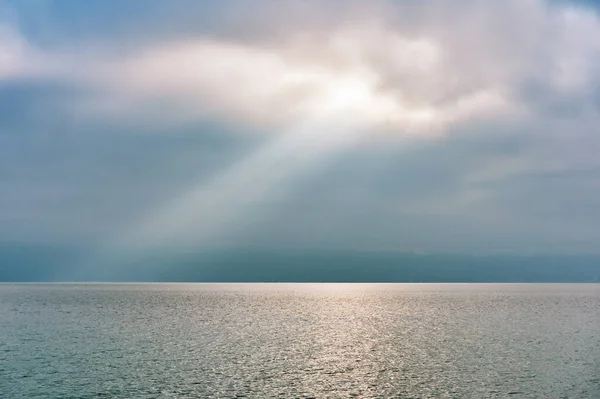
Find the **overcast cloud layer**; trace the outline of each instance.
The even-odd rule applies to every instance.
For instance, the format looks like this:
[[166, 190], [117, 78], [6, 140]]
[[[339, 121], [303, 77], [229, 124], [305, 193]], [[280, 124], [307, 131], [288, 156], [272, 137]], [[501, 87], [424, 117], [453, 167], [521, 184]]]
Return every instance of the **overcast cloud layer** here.
[[[382, 249], [409, 251], [595, 251], [600, 238], [600, 16], [593, 3], [534, 0], [481, 1], [475, 0], [439, 1], [222, 2], [218, 6], [189, 1], [64, 2], [6, 1], [0, 5], [0, 238], [7, 242], [91, 242], [103, 247], [115, 240], [137, 240], [151, 229], [155, 240], [184, 245], [242, 245]], [[296, 136], [308, 126], [313, 127], [311, 135]]]

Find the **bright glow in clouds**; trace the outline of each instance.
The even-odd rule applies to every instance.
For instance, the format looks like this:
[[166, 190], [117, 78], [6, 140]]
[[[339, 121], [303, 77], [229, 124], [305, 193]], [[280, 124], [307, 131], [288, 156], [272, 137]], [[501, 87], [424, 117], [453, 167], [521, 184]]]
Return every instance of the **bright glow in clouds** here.
[[599, 76], [595, 66], [600, 62], [600, 25], [597, 15], [589, 9], [541, 0], [463, 1], [459, 4], [432, 0], [421, 2], [360, 2], [346, 8], [339, 4], [332, 21], [323, 27], [309, 22], [329, 9], [330, 5], [319, 3], [305, 5], [311, 12], [294, 16], [293, 2], [274, 5], [272, 18], [261, 24], [259, 34], [248, 39], [216, 35], [198, 36], [146, 43], [137, 47], [112, 51], [109, 45], [89, 45], [84, 52], [66, 48], [49, 53], [41, 52], [21, 37], [15, 29], [0, 25], [0, 77], [31, 76], [59, 79], [90, 89], [89, 96], [67, 106], [70, 111], [85, 119], [92, 115], [113, 116], [148, 124], [188, 124], [209, 118], [256, 130], [281, 132], [308, 119], [316, 119], [341, 106], [375, 133], [385, 132], [391, 137], [435, 137], [467, 124], [529, 117], [536, 105], [523, 96], [523, 88], [533, 86], [562, 95], [578, 95], [587, 91]]
[[[129, 246], [145, 246], [163, 243], [167, 241], [185, 242], [186, 235], [206, 243], [216, 239], [235, 223], [240, 221], [253, 203], [285, 191], [296, 175], [312, 168], [355, 143], [363, 135], [378, 125], [389, 124], [402, 127], [407, 133], [417, 131], [424, 132], [443, 122], [443, 112], [429, 107], [411, 108], [400, 103], [393, 96], [378, 89], [379, 80], [376, 74], [360, 64], [338, 70], [324, 63], [288, 63], [274, 52], [206, 42], [175, 48], [168, 48], [140, 58], [127, 65], [121, 86], [128, 92], [146, 98], [153, 92], [193, 95], [200, 93], [197, 109], [208, 109], [215, 113], [233, 113], [255, 123], [266, 123], [262, 116], [272, 118], [273, 113], [282, 117], [278, 122], [284, 126], [293, 125], [256, 153], [205, 183], [193, 188], [136, 226], [122, 237], [119, 244]], [[185, 65], [181, 76], [167, 73], [176, 65]], [[417, 60], [418, 68], [430, 68], [434, 60], [424, 63]], [[467, 107], [476, 107], [480, 104], [467, 104]], [[421, 44], [406, 44], [413, 47]]]
[[[321, 55], [324, 49], [313, 49], [321, 39], [317, 37], [308, 43], [292, 41], [286, 46], [265, 45], [261, 46], [243, 45], [221, 41], [198, 40], [187, 43], [170, 44], [144, 51], [124, 62], [111, 65], [103, 71], [105, 78], [99, 82], [119, 92], [122, 104], [141, 104], [168, 100], [177, 110], [178, 118], [193, 119], [204, 116], [231, 118], [238, 123], [275, 128], [295, 125], [305, 120], [326, 119], [328, 114], [342, 110], [376, 131], [393, 131], [397, 134], [439, 134], [452, 123], [515, 111], [499, 87], [485, 87], [462, 95], [453, 102], [446, 104], [436, 104], [430, 99], [411, 100], [415, 91], [396, 91], [385, 88], [382, 73], [362, 53], [369, 48], [360, 35], [365, 33], [360, 30], [335, 32], [325, 46], [330, 54]], [[421, 38], [410, 40], [390, 32], [377, 30], [374, 39], [386, 38], [395, 44], [389, 48], [392, 63], [400, 72], [412, 75], [412, 83], [420, 91], [434, 80], [438, 81], [444, 67], [438, 44]]]

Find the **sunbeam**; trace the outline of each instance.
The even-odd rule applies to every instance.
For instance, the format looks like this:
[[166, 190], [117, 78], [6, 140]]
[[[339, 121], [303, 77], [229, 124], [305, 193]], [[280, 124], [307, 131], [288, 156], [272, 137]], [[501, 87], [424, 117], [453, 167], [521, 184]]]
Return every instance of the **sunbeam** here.
[[197, 240], [205, 241], [216, 238], [242, 217], [246, 209], [263, 198], [285, 192], [288, 185], [293, 184], [294, 177], [317, 167], [325, 160], [355, 143], [360, 136], [360, 129], [327, 126], [326, 124], [312, 123], [291, 130], [286, 134], [273, 140], [246, 159], [233, 165], [227, 170], [216, 175], [207, 183], [199, 184], [174, 200], [156, 213], [149, 216], [121, 238], [120, 244], [134, 247], [160, 244], [168, 240], [184, 239], [181, 234]]
[[[316, 170], [329, 160], [351, 147], [375, 126], [397, 115], [396, 108], [378, 93], [376, 81], [363, 74], [358, 73], [354, 75], [329, 76], [328, 80], [319, 78], [319, 95], [311, 100], [298, 105], [290, 111], [296, 121], [285, 133], [276, 135], [255, 153], [216, 175], [207, 181], [203, 180], [124, 231], [93, 255], [91, 264], [101, 263], [104, 274], [110, 275], [112, 269], [119, 270], [124, 265], [141, 260], [151, 252], [165, 245], [181, 245], [190, 246], [218, 244], [221, 239], [232, 239], [229, 235], [253, 213], [253, 206], [266, 198], [271, 199], [288, 193], [298, 177], [305, 173]], [[411, 131], [413, 121], [420, 124], [422, 130], [428, 122], [428, 115], [413, 114], [405, 127]], [[297, 80], [312, 80], [303, 75], [288, 74], [286, 79]], [[92, 267], [88, 258], [85, 268]]]
[[[277, 136], [247, 158], [218, 173], [206, 182], [205, 179], [124, 231], [114, 239], [102, 246], [91, 256], [77, 266], [77, 270], [102, 270], [103, 276], [113, 277], [129, 265], [142, 261], [158, 248], [174, 245], [192, 246], [218, 244], [219, 240], [230, 239], [228, 235], [252, 212], [253, 206], [266, 198], [272, 199], [278, 196], [285, 196], [290, 190], [296, 179], [307, 173], [316, 172], [327, 162], [355, 145], [367, 131], [361, 122], [351, 116], [337, 113], [327, 118], [318, 118], [290, 129], [285, 134]], [[331, 102], [338, 111], [340, 102]]]

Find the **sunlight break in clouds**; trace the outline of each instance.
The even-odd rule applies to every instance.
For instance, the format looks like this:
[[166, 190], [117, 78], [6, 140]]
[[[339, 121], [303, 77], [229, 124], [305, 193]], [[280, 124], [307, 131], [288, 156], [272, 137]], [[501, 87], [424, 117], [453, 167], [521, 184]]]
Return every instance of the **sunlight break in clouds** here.
[[188, 235], [205, 242], [216, 238], [242, 219], [252, 203], [273, 195], [276, 188], [284, 192], [295, 176], [352, 145], [363, 135], [384, 132], [395, 137], [437, 137], [459, 126], [504, 119], [523, 120], [533, 117], [534, 109], [523, 96], [522, 86], [535, 80], [554, 92], [580, 92], [593, 77], [591, 65], [598, 55], [600, 26], [596, 17], [586, 10], [551, 5], [542, 1], [533, 0], [524, 2], [508, 1], [502, 5], [476, 2], [462, 11], [433, 2], [418, 6], [414, 22], [402, 21], [403, 4], [391, 8], [400, 17], [396, 23], [365, 6], [365, 15], [358, 14], [327, 29], [318, 28], [299, 31], [277, 28], [263, 39], [235, 40], [231, 38], [203, 37], [147, 45], [123, 58], [100, 61], [92, 68], [88, 81], [99, 92], [100, 105], [110, 105], [103, 112], [124, 110], [153, 118], [143, 110], [157, 109], [158, 117], [181, 121], [214, 118], [243, 126], [251, 126], [279, 132], [265, 147], [212, 179], [189, 189], [122, 235], [119, 244], [139, 246], [152, 245]]
[[452, 128], [478, 123], [533, 118], [536, 105], [522, 90], [534, 86], [563, 97], [587, 92], [590, 82], [600, 79], [594, 66], [600, 59], [600, 26], [597, 16], [587, 9], [536, 0], [517, 1], [510, 0], [502, 3], [464, 1], [464, 7], [433, 1], [410, 5], [399, 3], [388, 4], [385, 13], [363, 2], [353, 13], [342, 13], [331, 27], [312, 26], [308, 23], [287, 29], [277, 24], [270, 30], [267, 21], [264, 34], [245, 40], [228, 37], [198, 37], [150, 44], [119, 59], [110, 59], [97, 63], [89, 80], [99, 91], [98, 101], [90, 107], [118, 114], [120, 110], [152, 119], [156, 109], [158, 118], [185, 123], [204, 118], [214, 118], [234, 124], [280, 131], [299, 122], [326, 112], [330, 95], [362, 97], [346, 110], [370, 126], [371, 132], [386, 132], [392, 137], [421, 137], [445, 135]]
[[[249, 203], [273, 195], [274, 190], [294, 184], [292, 177], [347, 149], [366, 136], [386, 137], [402, 143], [418, 139], [430, 143], [442, 143], [451, 135], [469, 131], [484, 136], [510, 125], [513, 133], [548, 137], [558, 131], [587, 132], [598, 120], [597, 109], [590, 105], [600, 82], [600, 23], [594, 10], [556, 1], [532, 0], [480, 1], [474, 0], [410, 2], [269, 2], [268, 11], [256, 17], [245, 15], [239, 24], [220, 21], [219, 29], [186, 27], [172, 31], [115, 40], [115, 36], [87, 35], [82, 40], [43, 46], [21, 34], [16, 26], [1, 25], [0, 34], [0, 80], [40, 80], [68, 90], [59, 109], [94, 132], [108, 130], [121, 122], [132, 131], [178, 132], [209, 121], [239, 132], [262, 132], [271, 140], [261, 150], [218, 174], [206, 184], [192, 184], [159, 209], [123, 233], [123, 242], [158, 242], [171, 236], [194, 235], [199, 224], [202, 237], [226, 230], [235, 216], [242, 219]], [[520, 163], [509, 161], [492, 173], [497, 181], [542, 163], [534, 155]], [[586, 116], [562, 121], [558, 128], [556, 111], [565, 105], [580, 107]], [[573, 144], [573, 157], [578, 161], [584, 149]], [[229, 11], [234, 15], [244, 6], [234, 3]], [[315, 24], [313, 16], [327, 15], [326, 20]], [[550, 151], [548, 164], [555, 165], [557, 157]], [[554, 145], [562, 155], [565, 147], [553, 141]], [[289, 4], [303, 4], [299, 13]], [[480, 174], [489, 179], [489, 168]], [[571, 167], [575, 161], [568, 159], [564, 163]], [[447, 201], [446, 195], [436, 202]]]
[[[540, 73], [538, 56], [547, 49], [556, 52], [548, 55], [552, 66], [546, 68], [545, 84], [557, 90], [581, 90], [581, 80], [589, 80], [589, 63], [596, 55], [597, 43], [575, 46], [574, 39], [600, 31], [597, 19], [584, 11], [550, 6], [537, 0], [518, 3], [510, 1], [498, 15], [506, 26], [521, 20], [517, 13], [526, 13], [535, 27], [518, 26], [534, 37], [508, 44], [502, 37], [506, 32], [485, 26], [486, 18], [495, 17], [494, 6], [480, 15], [481, 9], [473, 6], [474, 20], [463, 21], [456, 10], [439, 7], [445, 13], [446, 30], [435, 17], [423, 20], [419, 26], [394, 25], [384, 19], [359, 18], [342, 22], [331, 29], [302, 32], [277, 31], [275, 39], [252, 42], [202, 38], [150, 46], [123, 60], [106, 66], [101, 82], [108, 85], [127, 104], [137, 105], [157, 101], [172, 103], [178, 118], [215, 117], [219, 119], [232, 119], [234, 123], [266, 127], [284, 132], [256, 154], [216, 177], [209, 184], [194, 187], [134, 228], [125, 239], [139, 244], [155, 242], [186, 232], [205, 239], [221, 233], [234, 220], [243, 217], [243, 209], [255, 200], [269, 196], [274, 187], [287, 183], [300, 171], [346, 147], [356, 140], [354, 133], [391, 132], [397, 137], [428, 137], [445, 134], [452, 126], [502, 118], [523, 119], [530, 110], [520, 97], [520, 85]], [[355, 124], [347, 129], [350, 140], [324, 141], [322, 137]], [[552, 47], [540, 47], [541, 39], [531, 29], [538, 29], [555, 37]], [[480, 29], [475, 32], [465, 31], [463, 26]], [[473, 41], [474, 34], [485, 40]]]
[[[198, 40], [187, 43], [176, 43], [150, 49], [123, 63], [115, 65], [108, 72], [109, 84], [117, 90], [125, 103], [138, 104], [166, 98], [173, 102], [183, 118], [211, 117], [230, 118], [239, 123], [278, 128], [295, 125], [305, 120], [324, 119], [332, 110], [341, 109], [375, 131], [391, 131], [403, 135], [419, 134], [424, 135], [440, 134], [451, 124], [512, 111], [500, 87], [485, 87], [463, 95], [452, 103], [437, 104], [427, 99], [411, 99], [415, 93], [395, 92], [384, 87], [384, 76], [364, 56], [363, 52], [369, 49], [370, 42], [365, 43], [362, 37], [369, 28], [335, 32], [328, 38], [314, 37], [308, 44], [292, 40], [283, 47], [250, 45], [244, 45], [223, 41]], [[393, 41], [390, 51], [397, 71], [412, 75], [415, 84], [425, 87], [431, 85], [426, 81], [441, 74], [444, 67], [440, 47], [436, 42], [422, 38], [410, 39], [378, 28], [370, 34], [374, 41]], [[322, 40], [329, 41], [320, 48], [312, 48]]]
[[[205, 241], [222, 234], [231, 223], [242, 219], [247, 206], [284, 188], [300, 173], [317, 165], [352, 145], [362, 136], [385, 123], [403, 128], [407, 133], [427, 133], [439, 128], [444, 121], [446, 110], [438, 110], [425, 106], [411, 108], [398, 102], [396, 98], [378, 89], [377, 74], [360, 64], [337, 67], [329, 62], [290, 63], [275, 52], [207, 42], [176, 48], [168, 48], [128, 63], [122, 87], [144, 97], [153, 92], [193, 95], [199, 92], [211, 103], [199, 103], [197, 108], [232, 114], [237, 118], [259, 124], [273, 123], [267, 119], [274, 114], [283, 131], [261, 150], [217, 176], [208, 184], [201, 184], [175, 200], [128, 232], [122, 240], [129, 245], [149, 245], [163, 242], [183, 232]], [[409, 68], [426, 70], [435, 67], [437, 50], [428, 42], [403, 43], [409, 56], [404, 61]], [[344, 37], [342, 57], [353, 57], [355, 49]], [[463, 106], [475, 108], [481, 104], [475, 99], [474, 103], [459, 104], [452, 110], [454, 118]], [[167, 74], [175, 65], [185, 65], [180, 74]]]
[[[117, 42], [95, 43], [77, 48], [61, 47], [43, 51], [23, 38], [15, 27], [0, 24], [0, 79], [28, 76], [62, 81], [87, 90], [87, 96], [64, 106], [84, 119], [97, 115], [158, 124], [190, 124], [207, 118], [259, 130], [280, 131], [323, 113], [343, 96], [362, 97], [346, 110], [378, 133], [385, 132], [391, 137], [440, 136], [463, 126], [502, 120], [520, 121], [533, 118], [541, 98], [531, 98], [526, 91], [530, 88], [559, 97], [585, 96], [600, 78], [595, 66], [600, 60], [600, 26], [597, 15], [589, 9], [543, 0], [474, 1], [448, 2], [432, 0], [424, 2], [350, 2], [347, 7], [338, 4], [334, 14], [327, 4], [294, 2], [272, 5], [272, 16], [253, 27], [258, 32], [245, 39], [231, 35], [188, 35], [184, 38], [147, 41], [121, 50]], [[312, 18], [331, 13], [327, 24], [312, 23]], [[298, 4], [310, 10], [291, 15]]]

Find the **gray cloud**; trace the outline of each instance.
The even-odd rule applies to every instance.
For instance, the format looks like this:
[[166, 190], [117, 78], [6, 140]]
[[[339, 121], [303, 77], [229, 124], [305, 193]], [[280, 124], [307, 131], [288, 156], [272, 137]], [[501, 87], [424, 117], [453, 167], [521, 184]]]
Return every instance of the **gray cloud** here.
[[[296, 120], [320, 114], [318, 110], [340, 107], [347, 119], [356, 118], [369, 134], [305, 175], [299, 175], [254, 200], [234, 230], [219, 238], [222, 242], [267, 245], [384, 248], [415, 250], [549, 249], [594, 250], [599, 219], [599, 150], [600, 24], [596, 11], [570, 3], [536, 0], [495, 2], [463, 0], [455, 2], [306, 2], [225, 4], [201, 15], [200, 21], [218, 20], [195, 27], [193, 11], [173, 6], [158, 6], [168, 18], [156, 14], [102, 36], [101, 27], [75, 38], [64, 35], [49, 47], [12, 21], [0, 23], [0, 215], [2, 237], [9, 239], [97, 239], [115, 235], [195, 187], [202, 186], [235, 165]], [[197, 244], [197, 222], [191, 216], [185, 243]], [[265, 12], [248, 18], [247, 9], [269, 4]], [[170, 17], [182, 24], [165, 23]], [[151, 25], [158, 29], [144, 36]]]

